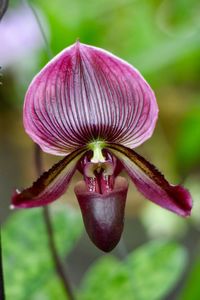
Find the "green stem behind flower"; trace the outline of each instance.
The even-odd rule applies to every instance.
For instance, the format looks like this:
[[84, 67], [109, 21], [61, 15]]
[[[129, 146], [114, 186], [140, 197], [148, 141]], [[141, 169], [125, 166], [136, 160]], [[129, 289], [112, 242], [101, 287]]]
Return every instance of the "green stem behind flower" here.
[[[55, 267], [55, 268], [64, 288], [67, 298], [67, 299], [71, 300], [75, 300], [68, 276], [66, 274], [59, 256], [56, 246], [53, 229], [53, 225], [51, 219], [48, 207], [44, 205], [43, 210], [43, 216], [45, 224], [48, 237], [49, 247], [51, 254]], [[38, 145], [35, 144], [35, 163], [37, 174], [39, 177], [41, 175], [42, 171], [42, 164], [41, 151]]]
[[5, 296], [4, 284], [3, 269], [2, 253], [2, 249], [1, 244], [2, 244], [1, 239], [1, 235], [0, 237], [0, 298], [1, 300], [5, 300], [6, 299]]
[[36, 22], [38, 26], [44, 42], [46, 49], [47, 54], [49, 61], [53, 56], [53, 54], [48, 42], [47, 38], [41, 23], [37, 13], [35, 9], [30, 2], [30, 1], [27, 0], [23, 0], [23, 1], [29, 8], [34, 16]]

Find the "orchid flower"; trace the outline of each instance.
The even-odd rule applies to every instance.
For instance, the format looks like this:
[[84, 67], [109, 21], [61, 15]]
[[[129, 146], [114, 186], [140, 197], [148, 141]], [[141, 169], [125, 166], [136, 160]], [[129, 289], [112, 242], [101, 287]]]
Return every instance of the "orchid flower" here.
[[20, 192], [16, 191], [12, 199], [12, 207], [17, 208], [27, 208], [44, 206], [58, 199], [66, 190], [76, 170], [82, 172], [83, 180], [75, 184], [75, 193], [78, 200], [86, 230], [90, 238], [97, 247], [106, 252], [111, 251], [119, 241], [123, 230], [124, 211], [128, 187], [128, 181], [119, 175], [123, 168], [126, 171], [138, 190], [148, 199], [156, 204], [181, 216], [189, 216], [192, 206], [192, 201], [189, 192], [181, 186], [170, 185], [161, 173], [150, 163], [132, 149], [140, 145], [152, 135], [158, 117], [158, 109], [154, 93], [137, 69], [108, 52], [98, 48], [76, 42], [75, 44], [65, 49], [47, 64], [32, 81], [26, 94], [24, 106], [24, 127], [29, 136], [46, 152], [64, 157], [49, 170], [42, 175], [32, 186]]

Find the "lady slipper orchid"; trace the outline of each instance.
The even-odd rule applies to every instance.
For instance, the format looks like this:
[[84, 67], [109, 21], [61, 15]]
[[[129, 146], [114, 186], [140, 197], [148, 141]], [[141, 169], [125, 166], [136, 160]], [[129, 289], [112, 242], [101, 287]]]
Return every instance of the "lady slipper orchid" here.
[[106, 252], [111, 251], [116, 245], [120, 239], [123, 229], [124, 211], [128, 187], [128, 181], [119, 175], [124, 168], [137, 188], [145, 197], [164, 208], [182, 216], [189, 216], [192, 206], [192, 201], [189, 192], [181, 186], [170, 185], [157, 169], [132, 149], [140, 145], [152, 135], [157, 120], [158, 108], [153, 91], [138, 71], [126, 62], [104, 50], [77, 42], [64, 50], [48, 63], [33, 80], [26, 94], [24, 108], [24, 127], [29, 136], [46, 152], [65, 157], [42, 175], [32, 186], [20, 192], [16, 191], [12, 199], [13, 208], [24, 208], [37, 207], [49, 204], [61, 196], [66, 190], [75, 171], [79, 169], [84, 179], [75, 185], [75, 193], [81, 209], [83, 219], [87, 233], [96, 246]]

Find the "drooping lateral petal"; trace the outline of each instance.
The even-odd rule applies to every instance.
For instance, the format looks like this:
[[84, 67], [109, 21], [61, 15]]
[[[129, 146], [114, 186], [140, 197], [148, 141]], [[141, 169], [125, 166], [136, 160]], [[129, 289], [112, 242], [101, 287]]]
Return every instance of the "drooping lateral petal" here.
[[162, 174], [151, 164], [138, 154], [134, 151], [130, 149], [120, 145], [113, 144], [108, 147], [114, 155], [121, 161], [129, 175], [139, 191], [147, 198], [160, 206], [178, 214], [182, 216], [186, 216], [190, 215], [192, 206], [192, 199], [190, 193], [186, 189], [179, 185], [173, 185], [169, 184]]
[[101, 139], [110, 142], [119, 143], [132, 148], [137, 146], [150, 137], [154, 129], [157, 118], [158, 109], [154, 93], [142, 76], [136, 69], [127, 63], [108, 52], [101, 49], [86, 45], [77, 42], [77, 43], [67, 48], [50, 61], [33, 80], [26, 94], [24, 108], [24, 125], [27, 133], [31, 136], [34, 141], [40, 145], [43, 150], [50, 153], [63, 155], [95, 139]]
[[84, 149], [80, 149], [73, 152], [54, 165], [50, 170], [42, 174], [40, 178], [36, 182], [35, 181], [31, 187], [26, 189], [21, 192], [16, 191], [12, 198], [12, 208], [27, 208], [43, 206], [48, 204], [54, 201], [62, 195], [66, 190], [69, 184], [71, 178], [75, 172], [77, 163], [84, 151]]

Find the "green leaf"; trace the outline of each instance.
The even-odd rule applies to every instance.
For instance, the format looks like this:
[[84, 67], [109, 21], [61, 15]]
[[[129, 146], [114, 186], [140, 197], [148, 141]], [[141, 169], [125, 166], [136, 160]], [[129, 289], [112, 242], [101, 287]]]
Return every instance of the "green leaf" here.
[[190, 273], [186, 282], [185, 286], [182, 291], [179, 299], [182, 300], [191, 300], [200, 299], [200, 286], [199, 282], [200, 274], [200, 257], [198, 257], [196, 261], [195, 261], [192, 269]]
[[180, 246], [175, 243], [171, 243], [163, 241], [156, 241], [148, 244], [140, 248], [134, 252], [128, 257], [127, 262], [128, 269], [131, 276], [132, 281], [134, 289], [136, 292], [137, 298], [135, 299], [148, 300], [161, 299], [169, 292], [180, 277], [184, 269], [186, 261], [186, 253], [184, 249]]
[[81, 300], [93, 300], [97, 299], [106, 300], [131, 300], [155, 300], [162, 299], [172, 288], [178, 280], [184, 269], [186, 261], [186, 252], [182, 247], [174, 243], [162, 241], [154, 241], [141, 247], [129, 255], [125, 261], [121, 262], [112, 256], [108, 256], [100, 259], [98, 262], [93, 265], [85, 276], [82, 286], [80, 297]]
[[[3, 246], [3, 253], [6, 291], [7, 300], [20, 300], [35, 299], [34, 294], [45, 287], [51, 279], [55, 277], [54, 267], [48, 245], [48, 240], [45, 226], [42, 214], [42, 209], [31, 209], [29, 210], [21, 210], [12, 214], [4, 226], [2, 234]], [[54, 228], [56, 242], [60, 255], [68, 254], [73, 247], [82, 232], [82, 221], [80, 215], [65, 205], [65, 209], [60, 203], [59, 208], [56, 205], [51, 212]]]
[[119, 299], [127, 300], [134, 299], [130, 297], [130, 290], [129, 276], [127, 272], [126, 266], [122, 264], [114, 257], [109, 255], [102, 258], [92, 266], [86, 274], [82, 284], [82, 287], [80, 297], [81, 300], [93, 300], [97, 299], [106, 300], [121, 300]]
[[43, 285], [42, 289], [39, 290], [35, 292], [31, 299], [32, 300], [54, 300], [56, 299], [61, 300], [65, 300], [69, 298], [66, 298], [66, 294], [65, 294], [63, 286], [62, 287], [61, 282], [58, 277], [54, 276], [44, 285]]

